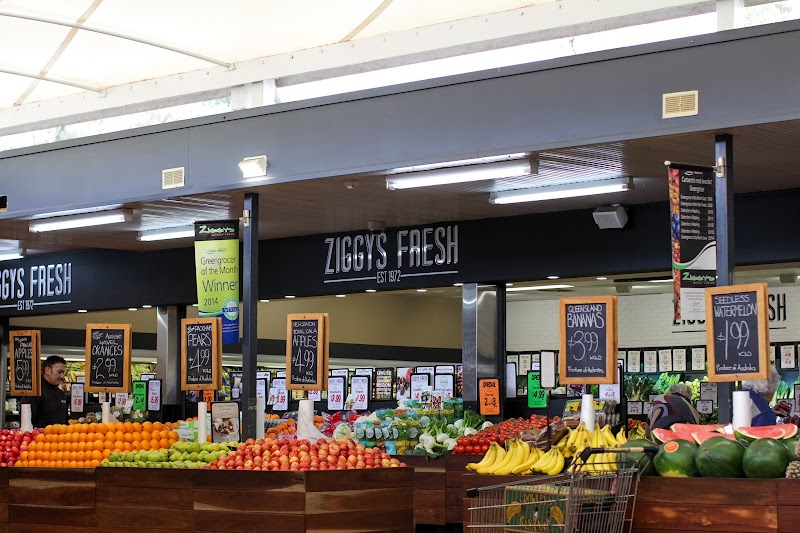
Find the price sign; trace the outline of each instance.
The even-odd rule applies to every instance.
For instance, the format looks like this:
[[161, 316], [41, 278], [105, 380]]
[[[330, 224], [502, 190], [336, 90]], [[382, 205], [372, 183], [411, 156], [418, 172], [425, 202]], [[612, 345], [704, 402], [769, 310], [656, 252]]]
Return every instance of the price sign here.
[[329, 318], [327, 313], [318, 313], [314, 314], [288, 314], [287, 319], [287, 342], [286, 346], [287, 390], [321, 390], [327, 385], [324, 381], [328, 369], [329, 327]]
[[709, 357], [708, 372], [709, 382], [726, 382], [767, 379], [769, 374], [769, 358], [770, 350], [768, 325], [767, 288], [766, 283], [712, 288], [706, 289], [706, 320], [707, 346]]
[[643, 414], [643, 402], [637, 402], [628, 402], [627, 407], [628, 415], [639, 415]]
[[685, 372], [687, 368], [687, 350], [684, 348], [677, 348], [672, 350], [672, 367], [674, 372]]
[[704, 371], [706, 366], [706, 359], [705, 348], [699, 347], [695, 348], [692, 348], [691, 352], [692, 356], [691, 369], [693, 371]]
[[129, 399], [128, 393], [115, 393], [115, 405], [125, 412], [130, 412], [131, 408], [128, 401]]
[[380, 368], [375, 370], [375, 400], [390, 400], [394, 399], [393, 391], [393, 387], [395, 376], [395, 372], [393, 368]]
[[344, 409], [345, 378], [340, 376], [332, 376], [328, 378], [327, 391], [328, 389], [327, 400], [328, 405], [327, 407], [328, 411], [340, 411]]
[[696, 403], [698, 413], [703, 414], [713, 414], [713, 409], [714, 403], [709, 400], [698, 400]]
[[147, 382], [147, 407], [148, 411], [160, 411], [161, 407], [161, 402], [162, 384], [160, 379], [152, 379]]
[[269, 390], [266, 402], [267, 405], [274, 405], [275, 402], [277, 398], [277, 391], [274, 387], [270, 387]]
[[493, 416], [500, 415], [501, 410], [500, 403], [500, 390], [499, 379], [495, 378], [479, 379], [479, 411], [481, 415], [488, 416]]
[[154, 379], [156, 378], [156, 374], [150, 373], [142, 373], [139, 378], [143, 381], [149, 381], [150, 379]]
[[147, 403], [147, 382], [141, 381], [133, 381], [133, 403], [132, 410], [145, 410]]
[[87, 376], [86, 391], [91, 392], [129, 392], [130, 386], [131, 324], [86, 324], [86, 348], [85, 352]]
[[210, 318], [186, 319], [181, 320], [181, 366], [182, 390], [218, 390], [222, 388], [221, 353], [222, 348], [221, 337], [221, 318]]
[[276, 390], [276, 396], [273, 405], [273, 410], [280, 410], [284, 411], [288, 410], [288, 392], [286, 388], [286, 378], [281, 378], [273, 380], [273, 384]]
[[435, 372], [435, 366], [421, 366], [415, 368], [415, 373], [422, 374], [427, 374], [429, 377], [428, 384], [432, 383]]
[[652, 406], [651, 402], [642, 402], [642, 408], [643, 414], [645, 413], [649, 413], [652, 407]]
[[13, 331], [9, 333], [10, 363], [10, 388], [12, 396], [39, 396], [41, 382], [40, 357], [41, 349], [40, 332], [36, 330], [28, 330], [26, 331]]
[[455, 387], [455, 379], [454, 374], [436, 374], [434, 377], [434, 390], [441, 393], [444, 399], [448, 399], [454, 397]]
[[700, 385], [700, 399], [706, 401], [712, 401], [714, 405], [718, 403], [718, 396], [717, 383], [701, 382]]
[[211, 430], [212, 442], [238, 442], [240, 439], [240, 410], [238, 402], [214, 402], [211, 406]]
[[84, 412], [84, 383], [73, 383], [71, 386], [71, 412], [76, 413], [80, 413]]
[[368, 406], [370, 386], [370, 378], [367, 376], [354, 376], [351, 380], [351, 394], [353, 398], [353, 403], [351, 408], [357, 410], [367, 410]]
[[585, 298], [563, 298], [559, 300], [561, 345], [560, 354], [560, 380], [562, 384], [596, 384], [616, 382], [617, 329], [616, 325], [617, 311], [617, 300], [615, 296], [602, 296]]
[[430, 375], [426, 373], [424, 374], [419, 374], [415, 373], [411, 375], [410, 389], [411, 393], [411, 399], [419, 401], [421, 399], [422, 393], [424, 389], [430, 386]]
[[256, 397], [259, 398], [266, 399], [266, 379], [256, 379]]
[[321, 391], [319, 390], [310, 390], [312, 391], [308, 391], [308, 399], [312, 401], [321, 401]]
[[525, 376], [529, 370], [531, 370], [532, 355], [529, 353], [525, 354], [520, 354], [519, 359], [519, 364], [517, 367], [517, 375], [521, 376]]
[[796, 367], [796, 362], [795, 345], [781, 345], [780, 349], [781, 355], [781, 369], [792, 369]]
[[641, 372], [641, 351], [635, 350], [637, 351], [627, 351], [627, 367], [629, 373], [637, 373]]
[[672, 349], [662, 349], [658, 351], [658, 362], [659, 372], [672, 372]]
[[658, 366], [658, 352], [655, 350], [644, 350], [644, 373], [656, 373]]
[[215, 392], [217, 391], [209, 390], [203, 390], [203, 401], [208, 404], [209, 404], [215, 401]]
[[540, 372], [536, 371], [529, 371], [527, 375], [527, 387], [528, 407], [536, 409], [547, 408], [548, 398], [547, 390], [542, 388], [540, 384]]

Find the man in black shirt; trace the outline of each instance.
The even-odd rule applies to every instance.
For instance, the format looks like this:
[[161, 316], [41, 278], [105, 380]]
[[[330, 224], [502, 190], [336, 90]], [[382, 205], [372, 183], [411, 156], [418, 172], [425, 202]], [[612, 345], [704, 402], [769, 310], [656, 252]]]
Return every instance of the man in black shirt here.
[[41, 395], [37, 397], [30, 397], [27, 402], [31, 404], [32, 427], [41, 428], [53, 424], [67, 424], [67, 395], [59, 387], [65, 380], [65, 361], [62, 357], [53, 355], [49, 357], [43, 362], [41, 384]]

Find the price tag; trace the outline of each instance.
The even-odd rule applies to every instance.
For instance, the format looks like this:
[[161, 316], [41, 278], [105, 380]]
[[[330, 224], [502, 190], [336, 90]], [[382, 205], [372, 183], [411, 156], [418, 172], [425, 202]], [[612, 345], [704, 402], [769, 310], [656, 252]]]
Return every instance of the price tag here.
[[285, 378], [286, 376], [286, 371], [276, 371], [276, 378]]
[[340, 411], [344, 409], [344, 391], [345, 381], [344, 377], [338, 376], [332, 376], [328, 378], [327, 411]]
[[256, 397], [266, 399], [266, 379], [256, 379]]
[[796, 364], [795, 347], [794, 345], [781, 345], [781, 369], [791, 369], [795, 368]]
[[480, 414], [487, 416], [500, 415], [500, 390], [499, 379], [495, 378], [479, 379], [479, 406]]
[[80, 375], [76, 377], [76, 382], [81, 384], [85, 383], [85, 375]]
[[516, 365], [517, 366], [519, 366], [519, 355], [517, 354], [508, 354], [506, 358], [506, 363], [508, 364], [512, 363]]
[[433, 390], [431, 393], [430, 405], [431, 409], [436, 410], [441, 410], [443, 406], [444, 397], [442, 391]]
[[454, 374], [436, 374], [434, 377], [434, 389], [442, 394], [444, 400], [454, 397], [455, 385]]
[[312, 401], [321, 401], [321, 391], [319, 390], [310, 390], [312, 391], [308, 391], [308, 399]]
[[618, 353], [618, 363], [621, 363], [623, 366], [623, 370], [627, 370], [627, 352], [623, 350], [619, 350]]
[[150, 373], [142, 373], [140, 376], [140, 380], [145, 381], [149, 381], [150, 379], [154, 379], [156, 378], [156, 374]]
[[160, 379], [152, 379], [144, 383], [147, 383], [147, 407], [148, 411], [160, 411], [161, 407], [161, 393], [162, 383]]
[[528, 408], [547, 408], [548, 398], [547, 390], [542, 388], [540, 382], [540, 372], [536, 371], [529, 371], [527, 377], [528, 379], [527, 386]]
[[321, 389], [326, 378], [325, 373], [328, 367], [329, 341], [330, 332], [329, 325], [329, 318], [327, 313], [315, 314], [287, 314], [286, 377], [286, 388], [290, 390], [314, 390]]
[[691, 352], [692, 356], [691, 369], [693, 371], [704, 371], [706, 366], [706, 353], [705, 348], [701, 347], [696, 348], [692, 348]]
[[76, 413], [80, 413], [84, 412], [84, 383], [73, 383], [71, 386], [71, 412]]
[[699, 400], [695, 403], [697, 404], [697, 409], [698, 413], [705, 414], [712, 414], [713, 412], [714, 402], [707, 400]]
[[672, 350], [672, 368], [674, 372], [685, 372], [687, 369], [687, 350], [684, 348], [677, 348]]
[[628, 415], [641, 415], [643, 412], [643, 402], [628, 402], [627, 409]]
[[367, 376], [354, 376], [351, 380], [351, 394], [353, 398], [351, 409], [360, 410], [367, 410], [368, 406], [370, 386], [370, 378]]
[[203, 401], [208, 404], [209, 404], [215, 401], [215, 391], [211, 390], [203, 390]]
[[115, 393], [114, 404], [124, 412], [130, 412], [130, 407], [128, 404], [128, 393]]
[[268, 393], [266, 404], [270, 406], [274, 404], [277, 398], [277, 389], [274, 387], [270, 387]]
[[430, 386], [429, 381], [430, 376], [427, 373], [423, 374], [418, 374], [416, 373], [411, 375], [410, 389], [411, 393], [411, 399], [419, 401], [422, 395], [423, 389]]
[[658, 351], [658, 364], [659, 372], [672, 372], [672, 349], [662, 349]]
[[435, 374], [451, 374], [456, 375], [456, 367], [453, 365], [437, 365], [435, 368]]
[[658, 352], [655, 350], [644, 350], [644, 373], [656, 373], [658, 369]]
[[273, 381], [274, 386], [276, 390], [276, 394], [275, 401], [273, 405], [273, 410], [280, 410], [284, 411], [288, 410], [288, 393], [286, 387], [286, 378], [280, 378]]
[[627, 369], [628, 373], [639, 373], [642, 371], [641, 362], [641, 351], [636, 350], [632, 351], [627, 351]]
[[147, 405], [147, 382], [141, 381], [134, 381], [132, 386], [133, 390], [133, 403], [132, 410], [145, 410]]
[[519, 364], [517, 367], [517, 375], [521, 376], [525, 376], [530, 369], [531, 371], [531, 354], [529, 353], [527, 354], [520, 354], [519, 359]]
[[650, 411], [653, 405], [649, 402], [642, 402], [642, 414], [649, 414]]
[[715, 406], [718, 402], [718, 398], [717, 383], [700, 382], [700, 400], [708, 401], [712, 401]]

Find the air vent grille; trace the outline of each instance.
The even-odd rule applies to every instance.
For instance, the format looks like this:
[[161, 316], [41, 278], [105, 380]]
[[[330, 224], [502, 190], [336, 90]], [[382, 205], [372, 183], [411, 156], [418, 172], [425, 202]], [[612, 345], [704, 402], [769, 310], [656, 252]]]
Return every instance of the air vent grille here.
[[185, 187], [185, 167], [176, 167], [162, 170], [162, 190], [180, 188]]
[[699, 94], [697, 90], [663, 94], [662, 115], [664, 119], [699, 115]]

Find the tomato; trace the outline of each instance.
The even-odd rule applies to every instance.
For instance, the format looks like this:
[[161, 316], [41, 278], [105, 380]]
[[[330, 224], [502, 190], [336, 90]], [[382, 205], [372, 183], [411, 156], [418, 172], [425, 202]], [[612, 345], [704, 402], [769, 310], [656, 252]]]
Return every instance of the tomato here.
[[465, 447], [465, 453], [470, 454], [476, 453], [474, 448], [471, 444], [466, 446]]
[[488, 452], [489, 448], [489, 445], [487, 444], [483, 444], [481, 447], [481, 452], [485, 453]]
[[459, 454], [464, 454], [466, 451], [466, 447], [463, 445], [459, 445], [457, 444], [454, 449], [454, 453]]

